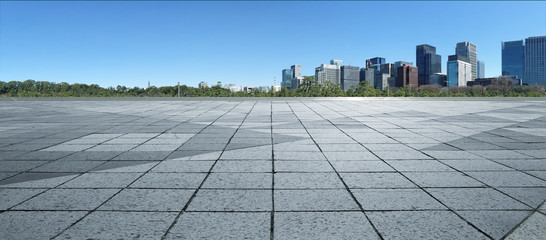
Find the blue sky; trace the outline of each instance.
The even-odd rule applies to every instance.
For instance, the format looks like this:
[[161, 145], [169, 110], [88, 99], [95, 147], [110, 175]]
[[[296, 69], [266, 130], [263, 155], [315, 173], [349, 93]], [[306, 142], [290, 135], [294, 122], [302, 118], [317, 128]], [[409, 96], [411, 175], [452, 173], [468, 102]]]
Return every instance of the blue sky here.
[[363, 66], [366, 58], [380, 56], [391, 62], [402, 60], [415, 62], [415, 46], [426, 43], [435, 46], [442, 57], [442, 72], [446, 71], [447, 56], [454, 54], [456, 42], [469, 41], [478, 46], [478, 59], [485, 61], [486, 76], [498, 76], [501, 71], [501, 41], [521, 40], [527, 37], [546, 35], [546, 2], [399, 2], [143, 2], [0, 2], [0, 81], [28, 80], [96, 84], [106, 87], [119, 85], [145, 87], [148, 80], [155, 86], [175, 85], [177, 81], [195, 87], [200, 81], [230, 83], [246, 86], [272, 85], [275, 75], [279, 85], [282, 69], [300, 63], [304, 75], [313, 75], [315, 67], [332, 59], [342, 59], [346, 65]]

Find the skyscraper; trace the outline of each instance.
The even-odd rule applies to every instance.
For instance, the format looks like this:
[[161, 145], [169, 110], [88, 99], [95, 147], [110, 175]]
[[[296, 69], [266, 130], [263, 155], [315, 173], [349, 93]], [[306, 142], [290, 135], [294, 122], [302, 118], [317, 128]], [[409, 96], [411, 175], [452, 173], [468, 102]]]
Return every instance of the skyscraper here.
[[522, 39], [517, 41], [510, 41], [501, 43], [502, 49], [502, 76], [517, 76], [517, 78], [524, 79], [524, 43]]
[[332, 59], [331, 61], [330, 59], [330, 64], [333, 65], [337, 65], [335, 66], [341, 67], [343, 62], [344, 61], [340, 60]]
[[367, 60], [366, 65], [367, 69], [370, 66], [377, 70], [378, 71], [380, 71], [380, 66], [381, 64], [385, 64], [386, 62], [385, 58], [377, 57], [370, 59]]
[[523, 82], [529, 85], [539, 85], [546, 86], [546, 36], [542, 36], [538, 37], [530, 37], [525, 39], [524, 71], [524, 77]]
[[[468, 63], [470, 63], [471, 67], [471, 81], [475, 80], [477, 76], [477, 48], [475, 44], [468, 42], [461, 42], [456, 44], [456, 55], [462, 56], [467, 58], [469, 59]], [[449, 75], [448, 73], [448, 77], [449, 79]]]
[[282, 79], [281, 86], [290, 89], [292, 88], [292, 82], [293, 70], [291, 69], [283, 69], [282, 72]]
[[436, 53], [436, 48], [426, 44], [416, 46], [416, 64], [418, 69], [418, 73], [419, 85], [426, 85], [430, 84], [430, 75], [441, 72], [441, 56]]
[[361, 68], [354, 66], [341, 66], [340, 70], [341, 74], [341, 86], [344, 91], [346, 91], [353, 86], [357, 86], [359, 83], [359, 69]]
[[459, 55], [452, 55], [448, 57], [447, 68], [447, 87], [458, 86], [467, 86], [467, 81], [474, 81], [471, 79], [472, 75], [472, 67], [470, 63], [468, 63], [469, 59], [463, 56]]
[[299, 87], [301, 82], [303, 79], [302, 75], [301, 74], [301, 65], [293, 65], [291, 66], [292, 74], [292, 84], [291, 84], [292, 89], [294, 89]]
[[411, 87], [417, 87], [418, 85], [418, 68], [407, 65], [403, 65], [397, 69], [398, 73], [397, 74], [396, 82], [395, 83], [396, 87], [403, 87], [407, 85]]
[[393, 77], [397, 78], [397, 69], [402, 66], [405, 65], [413, 66], [413, 62], [399, 61], [395, 62], [394, 63], [394, 72]]
[[477, 61], [477, 78], [485, 78], [485, 63], [482, 61]]
[[322, 64], [322, 65], [316, 68], [315, 69], [315, 78], [317, 83], [322, 84], [329, 82], [336, 84], [341, 84], [340, 79], [340, 67], [336, 65], [326, 64]]

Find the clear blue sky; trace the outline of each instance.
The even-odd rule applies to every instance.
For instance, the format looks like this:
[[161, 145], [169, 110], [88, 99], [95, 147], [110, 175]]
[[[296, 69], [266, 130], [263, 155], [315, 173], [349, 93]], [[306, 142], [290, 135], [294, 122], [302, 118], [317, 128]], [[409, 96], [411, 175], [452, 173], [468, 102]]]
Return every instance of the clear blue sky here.
[[32, 79], [40, 81], [98, 84], [104, 87], [121, 85], [145, 87], [149, 79], [154, 86], [175, 85], [177, 81], [195, 87], [200, 81], [230, 83], [247, 86], [272, 85], [274, 76], [280, 85], [281, 70], [295, 64], [302, 64], [303, 75], [313, 75], [315, 67], [332, 59], [341, 59], [346, 64], [363, 66], [366, 58], [378, 56], [385, 57], [389, 63], [400, 60], [415, 62], [415, 46], [426, 43], [437, 47], [437, 51], [442, 57], [442, 72], [446, 71], [447, 56], [455, 53], [455, 43], [468, 40], [478, 46], [478, 59], [485, 61], [486, 76], [496, 76], [501, 74], [501, 41], [519, 40], [531, 36], [546, 36], [546, 2], [327, 2], [78, 2], [0, 2], [0, 81], [7, 81]]

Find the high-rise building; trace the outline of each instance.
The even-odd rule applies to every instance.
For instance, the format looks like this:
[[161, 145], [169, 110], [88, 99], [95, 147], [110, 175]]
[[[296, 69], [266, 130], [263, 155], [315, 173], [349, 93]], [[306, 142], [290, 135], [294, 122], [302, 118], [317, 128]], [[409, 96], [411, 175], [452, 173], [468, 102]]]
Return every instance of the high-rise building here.
[[[459, 55], [465, 57], [469, 59], [468, 63], [472, 64], [471, 65], [471, 73], [472, 73], [470, 82], [477, 78], [477, 48], [475, 44], [468, 42], [461, 42], [456, 44], [456, 55]], [[449, 79], [449, 75], [448, 73], [448, 77]]]
[[403, 65], [397, 69], [397, 76], [395, 84], [396, 87], [403, 87], [407, 85], [411, 87], [418, 87], [418, 68], [407, 65]]
[[299, 87], [303, 79], [301, 72], [301, 65], [293, 65], [291, 66], [292, 74], [292, 81], [291, 88], [294, 89], [295, 89]]
[[468, 58], [460, 55], [452, 55], [448, 57], [447, 68], [447, 87], [458, 86], [467, 86], [467, 81], [473, 81], [472, 76], [472, 67], [470, 63]]
[[380, 68], [381, 64], [385, 64], [386, 62], [385, 58], [378, 57], [374, 57], [376, 58], [368, 59], [366, 62], [366, 67], [372, 67], [378, 71], [380, 71]]
[[360, 68], [356, 66], [341, 66], [340, 70], [341, 76], [341, 86], [344, 91], [346, 91], [353, 86], [355, 86], [355, 87], [359, 84], [360, 74], [359, 72]]
[[375, 75], [377, 71], [373, 68], [362, 68], [360, 71], [360, 81], [367, 81], [367, 83], [374, 87], [375, 87]]
[[390, 78], [391, 77], [394, 76], [395, 68], [394, 69], [394, 64], [390, 63], [380, 64], [380, 72], [383, 74], [388, 74]]
[[332, 59], [331, 61], [330, 59], [330, 64], [333, 65], [337, 65], [335, 66], [341, 67], [343, 62], [344, 61], [340, 60]]
[[381, 90], [386, 90], [389, 85], [388, 81], [390, 77], [390, 74], [378, 72], [376, 72], [374, 82], [374, 88]]
[[[413, 62], [399, 61], [395, 62], [394, 63], [394, 72], [393, 77], [397, 78], [397, 72], [398, 74], [397, 70], [398, 68], [404, 65], [413, 66]], [[393, 86], [395, 85], [390, 85]]]
[[482, 61], [477, 61], [477, 78], [485, 78], [485, 63]]
[[202, 81], [202, 83], [201, 81], [198, 85], [199, 88], [207, 88], [208, 86], [207, 82]]
[[525, 48], [523, 40], [517, 41], [510, 41], [501, 43], [502, 49], [502, 76], [516, 76], [517, 78], [524, 79], [524, 48]]
[[546, 36], [542, 36], [538, 37], [530, 37], [525, 39], [524, 71], [524, 75], [523, 82], [529, 85], [539, 85], [546, 86]]
[[283, 69], [282, 72], [282, 79], [281, 86], [290, 89], [292, 88], [293, 72], [293, 70], [291, 69]]
[[430, 75], [430, 85], [435, 85], [446, 86], [447, 76], [447, 74], [443, 73], [437, 73]]
[[329, 82], [336, 84], [341, 84], [340, 77], [340, 67], [336, 65], [326, 64], [322, 64], [322, 65], [316, 68], [315, 69], [315, 79], [317, 83], [322, 84]]
[[441, 56], [436, 53], [436, 48], [433, 46], [425, 44], [416, 46], [416, 63], [418, 70], [419, 85], [426, 85], [430, 84], [430, 75], [441, 72]]

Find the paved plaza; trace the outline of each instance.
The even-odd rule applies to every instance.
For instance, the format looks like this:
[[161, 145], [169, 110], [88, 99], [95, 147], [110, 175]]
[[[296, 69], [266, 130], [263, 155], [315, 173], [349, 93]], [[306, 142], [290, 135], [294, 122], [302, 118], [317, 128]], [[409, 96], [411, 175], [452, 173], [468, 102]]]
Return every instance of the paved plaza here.
[[0, 239], [357, 239], [543, 239], [546, 234], [546, 108], [546, 101], [446, 100], [425, 101], [402, 99], [385, 100], [293, 99], [249, 99], [184, 101], [0, 101]]

